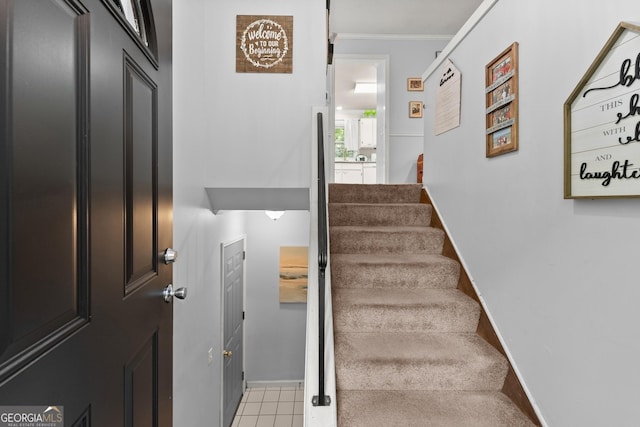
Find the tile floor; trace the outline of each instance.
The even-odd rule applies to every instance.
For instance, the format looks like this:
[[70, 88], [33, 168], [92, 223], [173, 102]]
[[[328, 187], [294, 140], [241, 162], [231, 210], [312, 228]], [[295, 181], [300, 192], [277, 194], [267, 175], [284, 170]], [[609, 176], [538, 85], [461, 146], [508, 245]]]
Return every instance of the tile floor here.
[[303, 388], [289, 387], [271, 387], [261, 388], [253, 387], [246, 390], [240, 403], [231, 427], [303, 427]]

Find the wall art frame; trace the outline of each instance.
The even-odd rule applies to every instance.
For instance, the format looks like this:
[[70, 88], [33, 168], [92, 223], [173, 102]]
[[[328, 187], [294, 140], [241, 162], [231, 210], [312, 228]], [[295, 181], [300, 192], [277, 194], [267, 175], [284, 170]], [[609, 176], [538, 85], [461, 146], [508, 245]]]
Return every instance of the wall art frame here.
[[486, 157], [493, 157], [518, 150], [518, 47], [518, 43], [514, 42], [486, 65], [485, 73], [486, 77], [485, 95], [486, 135]]
[[410, 101], [409, 104], [409, 118], [422, 118], [423, 116], [423, 103], [420, 101]]
[[627, 198], [640, 197], [640, 24], [620, 22], [564, 105], [564, 199], [592, 198]]
[[407, 90], [410, 91], [424, 91], [424, 85], [423, 81], [421, 77], [411, 77], [407, 79]]

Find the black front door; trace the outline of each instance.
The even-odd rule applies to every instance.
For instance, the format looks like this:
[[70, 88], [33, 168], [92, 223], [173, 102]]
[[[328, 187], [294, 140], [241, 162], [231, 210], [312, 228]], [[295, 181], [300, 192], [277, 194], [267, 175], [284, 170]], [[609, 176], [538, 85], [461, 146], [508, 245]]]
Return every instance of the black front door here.
[[0, 0], [0, 23], [2, 67], [0, 71], [0, 416], [7, 406], [50, 406], [63, 413], [65, 426], [172, 426], [172, 304], [164, 301], [162, 292], [172, 279], [171, 264], [164, 264], [163, 251], [172, 244], [171, 95], [171, 0]]

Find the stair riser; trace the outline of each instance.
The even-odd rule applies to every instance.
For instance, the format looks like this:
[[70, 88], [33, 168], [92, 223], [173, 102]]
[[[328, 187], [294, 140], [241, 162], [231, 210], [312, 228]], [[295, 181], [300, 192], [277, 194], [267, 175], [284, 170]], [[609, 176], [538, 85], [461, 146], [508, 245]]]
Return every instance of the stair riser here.
[[336, 333], [347, 332], [376, 332], [382, 330], [386, 332], [450, 332], [473, 333], [477, 328], [479, 316], [479, 307], [473, 308], [472, 304], [457, 305], [446, 305], [409, 308], [405, 307], [366, 307], [341, 304], [339, 301], [334, 301], [334, 308], [338, 314], [334, 315], [334, 329]]
[[328, 203], [419, 203], [421, 194], [422, 184], [405, 185], [385, 185], [381, 184], [373, 185], [349, 184], [329, 184], [329, 192]]
[[398, 205], [345, 204], [329, 204], [329, 221], [331, 226], [355, 226], [359, 225], [376, 226], [429, 226], [431, 219], [431, 206], [423, 204], [408, 205], [404, 206]]
[[[369, 364], [343, 363], [338, 362], [336, 366], [337, 390], [489, 390], [498, 391], [502, 388], [507, 368], [497, 364], [487, 366], [483, 369], [475, 369], [470, 366], [464, 366], [449, 364], [447, 360], [436, 361], [433, 365], [423, 360], [414, 360], [412, 361], [398, 361], [392, 364], [379, 361], [373, 361]], [[465, 371], [465, 375], [460, 375], [461, 370]]]
[[331, 253], [409, 253], [438, 254], [442, 253], [444, 237], [437, 229], [429, 229], [417, 228], [413, 231], [403, 231], [383, 232], [375, 230], [358, 231], [346, 230], [341, 230], [334, 227], [330, 229], [331, 249]]
[[381, 265], [341, 263], [332, 259], [331, 266], [332, 288], [375, 288], [398, 289], [415, 289], [434, 288], [438, 289], [455, 288], [459, 280], [460, 268], [459, 263], [445, 263], [433, 265], [414, 264], [400, 265], [396, 264], [390, 265]]
[[440, 391], [414, 391], [408, 392], [375, 390], [373, 391], [342, 391], [337, 394], [338, 426], [343, 427], [387, 427], [391, 426], [418, 427], [535, 427], [503, 393], [481, 391], [477, 392], [457, 391], [444, 392]]

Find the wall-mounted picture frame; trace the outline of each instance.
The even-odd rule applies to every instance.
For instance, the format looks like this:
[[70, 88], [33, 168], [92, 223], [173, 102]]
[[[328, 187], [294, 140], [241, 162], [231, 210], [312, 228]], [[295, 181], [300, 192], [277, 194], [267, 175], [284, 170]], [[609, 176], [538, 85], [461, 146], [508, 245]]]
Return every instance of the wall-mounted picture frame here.
[[407, 90], [410, 91], [424, 91], [424, 86], [423, 81], [421, 77], [412, 77], [407, 79]]
[[423, 103], [420, 101], [410, 101], [409, 104], [409, 117], [412, 118], [422, 118], [423, 116]]
[[486, 65], [486, 85], [485, 89], [486, 111], [486, 157], [492, 157], [518, 150], [518, 43], [516, 41]]
[[640, 197], [640, 118], [638, 114], [638, 102], [640, 98], [640, 83], [638, 67], [640, 63], [640, 24], [621, 21], [564, 104], [564, 199], [597, 198], [623, 198]]
[[282, 246], [280, 249], [279, 274], [279, 303], [307, 303], [308, 276], [308, 246]]

